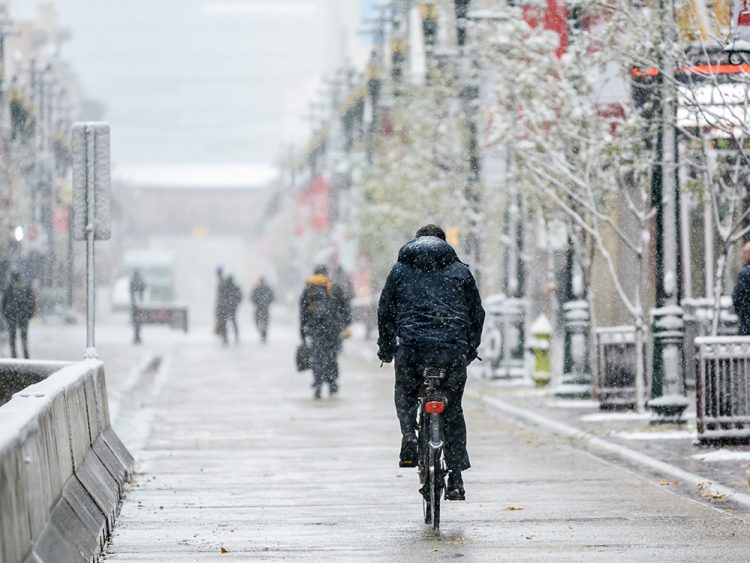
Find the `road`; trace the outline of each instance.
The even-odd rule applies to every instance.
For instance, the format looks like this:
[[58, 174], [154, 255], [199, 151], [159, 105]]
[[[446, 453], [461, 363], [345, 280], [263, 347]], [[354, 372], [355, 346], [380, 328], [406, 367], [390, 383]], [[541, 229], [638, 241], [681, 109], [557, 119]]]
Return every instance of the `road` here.
[[481, 399], [483, 382], [470, 380], [465, 403], [473, 468], [465, 474], [467, 502], [444, 504], [441, 534], [436, 535], [422, 523], [416, 471], [396, 467], [400, 437], [392, 403], [392, 367], [365, 360], [366, 343], [348, 342], [343, 362], [340, 396], [334, 400], [313, 401], [309, 375], [293, 371], [294, 334], [291, 328], [273, 333], [266, 347], [254, 341], [224, 348], [208, 336], [178, 343], [163, 365], [154, 391], [132, 415], [146, 419], [145, 436], [135, 452], [140, 469], [127, 495], [106, 557], [107, 561], [428, 561], [461, 559], [467, 561], [602, 561], [621, 560], [706, 561], [746, 561], [750, 542], [749, 523], [717, 507], [681, 496], [651, 479], [597, 458], [542, 429], [528, 429], [492, 413]]

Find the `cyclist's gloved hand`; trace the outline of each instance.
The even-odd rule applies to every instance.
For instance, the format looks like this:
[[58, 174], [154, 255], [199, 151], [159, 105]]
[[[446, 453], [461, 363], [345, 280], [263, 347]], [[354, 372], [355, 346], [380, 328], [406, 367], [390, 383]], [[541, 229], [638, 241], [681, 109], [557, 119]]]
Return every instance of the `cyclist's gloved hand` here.
[[467, 357], [467, 364], [470, 364], [472, 361], [478, 357], [478, 353], [477, 349], [473, 349], [468, 352]]
[[380, 360], [385, 363], [389, 363], [394, 360], [393, 359], [393, 353], [384, 351], [379, 349], [377, 355]]

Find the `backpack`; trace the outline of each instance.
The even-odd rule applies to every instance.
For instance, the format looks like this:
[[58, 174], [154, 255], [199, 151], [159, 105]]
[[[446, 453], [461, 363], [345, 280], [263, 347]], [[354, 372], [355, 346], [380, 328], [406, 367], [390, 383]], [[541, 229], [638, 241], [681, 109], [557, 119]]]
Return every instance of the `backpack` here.
[[335, 310], [335, 301], [333, 293], [333, 285], [329, 282], [325, 284], [309, 284], [307, 290], [307, 312], [310, 318], [315, 321], [325, 321], [333, 318]]

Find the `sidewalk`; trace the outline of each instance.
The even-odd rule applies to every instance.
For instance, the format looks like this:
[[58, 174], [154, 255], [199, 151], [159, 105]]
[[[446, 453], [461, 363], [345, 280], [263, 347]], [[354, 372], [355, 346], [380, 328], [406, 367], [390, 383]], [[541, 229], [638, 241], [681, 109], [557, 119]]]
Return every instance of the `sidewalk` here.
[[696, 503], [657, 483], [580, 451], [544, 429], [530, 429], [493, 415], [481, 397], [485, 382], [472, 380], [465, 403], [473, 468], [465, 474], [468, 501], [444, 504], [440, 536], [423, 524], [416, 471], [397, 468], [399, 434], [392, 401], [392, 365], [378, 370], [376, 361], [361, 359], [365, 343], [350, 341], [343, 361], [340, 398], [313, 401], [309, 373], [299, 374], [292, 369], [296, 336], [292, 327], [276, 327], [266, 347], [249, 338], [242, 344], [225, 348], [213, 341], [178, 344], [171, 362], [163, 367], [159, 389], [142, 407], [153, 413], [143, 447], [135, 452], [140, 470], [126, 497], [106, 559], [112, 561], [429, 561], [462, 558], [466, 561], [598, 561], [627, 560], [700, 561], [720, 555], [724, 561], [743, 561], [750, 546], [750, 525], [705, 503]]
[[[133, 333], [126, 314], [106, 316], [96, 324], [96, 347], [98, 355], [105, 365], [110, 408], [114, 427], [118, 427], [118, 415], [123, 401], [137, 401], [140, 395], [137, 387], [142, 383], [139, 379], [141, 372], [150, 360], [169, 356], [174, 346], [197, 336], [184, 334], [161, 326], [144, 328], [144, 344], [135, 346], [132, 342]], [[86, 346], [86, 329], [85, 322], [69, 325], [57, 320], [45, 323], [35, 318], [29, 329], [29, 344], [31, 359], [48, 360], [79, 361], [83, 359]], [[0, 344], [0, 355], [9, 357], [8, 343], [5, 341]]]
[[[497, 404], [506, 416], [526, 424], [541, 425], [558, 434], [571, 434], [571, 428], [585, 435], [573, 440], [576, 445], [600, 455], [620, 457], [620, 462], [632, 463], [637, 456], [628, 455], [627, 449], [700, 477], [699, 484], [685, 482], [663, 471], [637, 463], [639, 471], [647, 471], [663, 486], [701, 501], [719, 505], [750, 517], [750, 495], [747, 504], [733, 502], [733, 498], [750, 494], [750, 446], [700, 446], [695, 444], [697, 437], [694, 407], [687, 411], [685, 424], [652, 424], [650, 414], [630, 411], [600, 411], [598, 401], [555, 398], [552, 390], [510, 385], [499, 381], [481, 380], [481, 393], [485, 400], [500, 400]], [[591, 445], [589, 437], [603, 440], [613, 447], [605, 446], [608, 452]], [[725, 496], [717, 492], [717, 484], [733, 490]]]

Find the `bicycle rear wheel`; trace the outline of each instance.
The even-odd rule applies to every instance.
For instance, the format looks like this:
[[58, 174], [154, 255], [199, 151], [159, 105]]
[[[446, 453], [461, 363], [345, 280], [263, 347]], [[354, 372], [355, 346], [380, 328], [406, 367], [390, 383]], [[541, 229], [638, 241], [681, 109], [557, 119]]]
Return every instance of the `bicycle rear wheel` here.
[[438, 532], [440, 521], [440, 503], [442, 491], [441, 482], [442, 484], [442, 471], [440, 465], [440, 461], [438, 452], [430, 447], [429, 458], [429, 494], [430, 498], [429, 505], [431, 515], [430, 519], [434, 530]]

